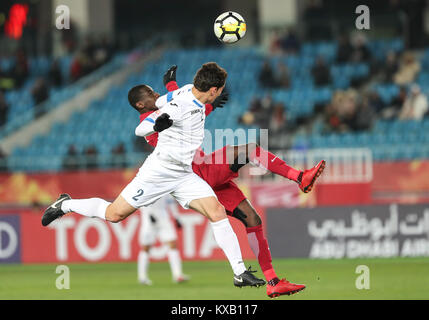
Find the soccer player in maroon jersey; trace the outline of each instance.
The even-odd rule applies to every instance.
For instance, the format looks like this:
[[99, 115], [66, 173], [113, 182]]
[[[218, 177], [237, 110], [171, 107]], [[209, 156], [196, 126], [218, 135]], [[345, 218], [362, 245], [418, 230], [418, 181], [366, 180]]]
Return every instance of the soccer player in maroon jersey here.
[[[208, 155], [204, 154], [200, 147], [195, 156], [200, 158], [192, 164], [193, 171], [208, 183], [213, 189], [220, 203], [224, 206], [227, 213], [241, 221], [246, 228], [249, 244], [257, 259], [267, 281], [267, 296], [276, 297], [280, 295], [290, 295], [305, 289], [305, 285], [291, 283], [285, 279], [279, 279], [272, 265], [272, 260], [267, 240], [264, 234], [262, 226], [262, 220], [243, 193], [233, 181], [239, 175], [238, 170], [249, 162], [258, 163], [270, 171], [286, 178], [297, 182], [300, 189], [306, 193], [311, 191], [316, 180], [324, 170], [325, 164], [324, 159], [310, 170], [300, 171], [288, 166], [284, 161], [255, 143], [250, 143], [245, 145], [233, 146], [228, 145]], [[158, 109], [154, 102], [161, 96], [150, 87], [146, 85], [139, 85], [130, 90], [128, 96], [129, 103], [140, 113], [140, 121], [142, 121], [153, 112]], [[165, 97], [167, 102], [173, 99], [173, 91], [179, 88], [176, 82], [176, 75], [177, 65], [168, 69], [163, 78], [164, 84], [169, 92]], [[206, 105], [206, 115], [210, 114], [215, 108], [221, 108], [228, 99], [228, 93], [223, 93], [210, 105]], [[150, 145], [155, 147], [157, 143], [157, 132], [145, 138]], [[245, 162], [239, 160], [245, 158]], [[221, 163], [217, 162], [222, 159]]]

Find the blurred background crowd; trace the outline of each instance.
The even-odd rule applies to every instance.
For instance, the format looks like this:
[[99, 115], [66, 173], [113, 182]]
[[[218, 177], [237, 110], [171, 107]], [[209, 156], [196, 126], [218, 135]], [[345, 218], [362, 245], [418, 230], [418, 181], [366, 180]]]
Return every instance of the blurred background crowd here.
[[[405, 1], [395, 0], [370, 1], [370, 30], [356, 30], [354, 21], [359, 16], [354, 12], [360, 1], [309, 0], [295, 2], [292, 11], [283, 3], [286, 16], [276, 15], [275, 5], [279, 1], [203, 1], [197, 5], [204, 9], [198, 17], [192, 16], [186, 6], [170, 2], [166, 3], [165, 16], [151, 15], [151, 12], [162, 12], [160, 5], [153, 2], [136, 4], [132, 1], [97, 1], [87, 5], [89, 20], [84, 24], [72, 13], [83, 9], [69, 1], [34, 0], [30, 1], [2, 1], [0, 8], [0, 105], [0, 138], [5, 141], [41, 117], [47, 117], [63, 104], [77, 97], [81, 92], [139, 58], [161, 47], [163, 52], [136, 74], [127, 76], [120, 86], [113, 87], [100, 98], [93, 99], [85, 111], [73, 115], [65, 124], [51, 120], [49, 132], [35, 133], [24, 143], [13, 142], [0, 144], [0, 170], [21, 170], [30, 171], [87, 169], [135, 166], [142, 153], [150, 151], [147, 145], [135, 139], [128, 127], [134, 127], [138, 119], [126, 107], [126, 92], [129, 87], [139, 82], [149, 83], [161, 93], [165, 91], [161, 82], [162, 74], [170, 64], [179, 64], [179, 85], [192, 81], [192, 75], [200, 63], [214, 59], [226, 68], [230, 75], [228, 85], [233, 97], [223, 113], [209, 118], [206, 126], [210, 130], [222, 127], [218, 120], [224, 117], [228, 128], [268, 128], [270, 135], [270, 146], [275, 149], [297, 149], [350, 146], [371, 148], [376, 160], [397, 160], [429, 157], [429, 150], [420, 147], [427, 137], [412, 138], [428, 126], [429, 109], [427, 100], [429, 79], [428, 3], [422, 0]], [[221, 44], [213, 35], [212, 26], [214, 16], [228, 8], [241, 12], [248, 22], [248, 33], [242, 41], [229, 47]], [[53, 25], [58, 15], [54, 9], [63, 2], [71, 6], [70, 30], [58, 30]], [[99, 122], [119, 115], [122, 123], [103, 127]], [[91, 17], [98, 17], [98, 26], [90, 26]], [[99, 133], [101, 128], [108, 128], [107, 138]], [[407, 153], [399, 152], [402, 145], [410, 149]], [[171, 12], [182, 19], [171, 19]]]

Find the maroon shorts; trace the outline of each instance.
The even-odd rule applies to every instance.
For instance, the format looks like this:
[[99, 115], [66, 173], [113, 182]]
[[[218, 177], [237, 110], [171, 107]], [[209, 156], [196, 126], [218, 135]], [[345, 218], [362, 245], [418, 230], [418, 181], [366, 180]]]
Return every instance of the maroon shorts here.
[[246, 199], [244, 194], [232, 180], [238, 176], [238, 172], [231, 171], [230, 166], [226, 161], [220, 161], [223, 163], [216, 163], [215, 160], [224, 159], [225, 151], [227, 147], [217, 150], [205, 157], [211, 157], [210, 161], [205, 161], [200, 164], [193, 163], [193, 171], [210, 185], [214, 191], [219, 201], [225, 208], [226, 212], [232, 213], [239, 203]]

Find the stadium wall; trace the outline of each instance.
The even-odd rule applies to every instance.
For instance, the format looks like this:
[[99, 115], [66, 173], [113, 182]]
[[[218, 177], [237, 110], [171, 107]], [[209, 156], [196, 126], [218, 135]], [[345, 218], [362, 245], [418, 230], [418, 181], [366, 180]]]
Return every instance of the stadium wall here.
[[[136, 261], [139, 249], [140, 214], [134, 214], [121, 223], [113, 224], [97, 219], [88, 218], [77, 215], [67, 215], [47, 227], [42, 227], [40, 210], [17, 209], [15, 210], [0, 210], [0, 263], [50, 263]], [[191, 211], [186, 211], [181, 214], [182, 229], [178, 231], [178, 246], [183, 258], [187, 260], [217, 260], [224, 259], [223, 252], [218, 247], [214, 239], [208, 220], [201, 215]], [[240, 222], [231, 219], [231, 223], [237, 235], [241, 245], [244, 258], [252, 258], [252, 252], [247, 243], [247, 234]], [[161, 261], [166, 260], [167, 256], [166, 248], [158, 242], [151, 252], [151, 259]], [[264, 220], [264, 210], [259, 210]]]
[[280, 209], [267, 209], [267, 228], [271, 252], [274, 257], [291, 258], [291, 257], [332, 259], [333, 258], [402, 257], [414, 257], [429, 256], [429, 205], [393, 205], [350, 206], [342, 207], [296, 208], [285, 211]]
[[[429, 180], [423, 172], [429, 172], [429, 161], [402, 163], [376, 163], [374, 179], [371, 183], [351, 184], [320, 184], [309, 194], [304, 194], [293, 184], [277, 182], [242, 183], [239, 185], [263, 218], [271, 248], [274, 257], [312, 257], [316, 258], [374, 256], [398, 256], [429, 255]], [[141, 218], [136, 214], [119, 224], [110, 224], [97, 219], [84, 218], [78, 215], [67, 215], [47, 229], [41, 226], [40, 219], [45, 206], [50, 203], [61, 193], [66, 191], [76, 198], [98, 197], [113, 200], [135, 175], [135, 170], [113, 170], [109, 171], [45, 173], [33, 174], [17, 173], [0, 175], [0, 263], [34, 263], [124, 261], [135, 261], [139, 249], [138, 232]], [[183, 229], [179, 231], [179, 247], [185, 260], [224, 259], [223, 253], [217, 247], [206, 219], [194, 212], [183, 210]], [[244, 227], [234, 219], [230, 219], [242, 246], [244, 259], [253, 258]], [[166, 250], [158, 243], [152, 254], [153, 260], [166, 260]], [[316, 234], [328, 234], [322, 238]]]

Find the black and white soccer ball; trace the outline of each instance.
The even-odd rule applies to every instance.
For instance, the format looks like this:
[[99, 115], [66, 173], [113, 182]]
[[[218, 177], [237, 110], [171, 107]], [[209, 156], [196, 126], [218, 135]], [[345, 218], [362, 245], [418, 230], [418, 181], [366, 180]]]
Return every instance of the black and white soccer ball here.
[[246, 23], [243, 17], [239, 14], [235, 12], [229, 11], [224, 13], [223, 13], [216, 18], [214, 25], [214, 32], [216, 36], [221, 42], [228, 43], [234, 43], [243, 38], [246, 32]]

